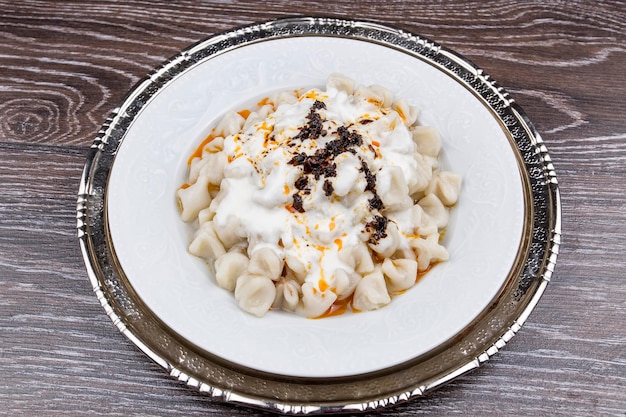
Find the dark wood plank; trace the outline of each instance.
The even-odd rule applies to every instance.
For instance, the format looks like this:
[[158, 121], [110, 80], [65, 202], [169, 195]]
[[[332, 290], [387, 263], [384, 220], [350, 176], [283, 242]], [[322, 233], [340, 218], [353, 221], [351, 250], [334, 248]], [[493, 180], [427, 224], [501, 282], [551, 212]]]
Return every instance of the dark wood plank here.
[[87, 150], [100, 125], [134, 83], [178, 50], [214, 33], [257, 21], [300, 14], [361, 18], [394, 25], [419, 33], [465, 55], [504, 85], [522, 106], [541, 133], [555, 162], [562, 192], [564, 241], [553, 282], [522, 330], [507, 347], [483, 367], [424, 398], [368, 415], [623, 415], [626, 408], [626, 287], [622, 284], [626, 269], [626, 127], [623, 102], [626, 92], [626, 8], [623, 2], [518, 2], [507, 0], [489, 2], [345, 1], [283, 1], [266, 4], [254, 1], [160, 2], [127, 1], [107, 2], [0, 1], [0, 335], [0, 415], [168, 415], [269, 415], [217, 402], [172, 380], [116, 330], [91, 292], [75, 237], [75, 196]]

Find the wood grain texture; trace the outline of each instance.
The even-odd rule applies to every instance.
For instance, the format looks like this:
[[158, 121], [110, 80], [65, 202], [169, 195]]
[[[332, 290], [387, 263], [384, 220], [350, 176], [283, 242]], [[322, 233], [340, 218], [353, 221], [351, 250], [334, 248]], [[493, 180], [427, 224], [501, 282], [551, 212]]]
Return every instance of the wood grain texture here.
[[507, 88], [541, 132], [555, 163], [562, 193], [564, 241], [552, 284], [520, 333], [486, 365], [422, 399], [367, 415], [522, 415], [527, 416], [626, 415], [626, 260], [626, 127], [624, 108], [626, 93], [626, 5], [622, 2], [494, 1], [490, 2], [364, 1], [281, 1], [269, 3], [248, 1], [162, 2], [134, 1], [92, 2], [0, 1], [0, 415], [111, 416], [269, 415], [214, 401], [175, 382], [117, 332], [92, 293], [77, 244], [75, 228], [76, 193], [87, 150], [101, 124], [134, 83], [166, 59], [193, 42], [232, 27], [273, 18], [307, 14], [368, 19], [405, 28], [436, 41], [468, 57]]

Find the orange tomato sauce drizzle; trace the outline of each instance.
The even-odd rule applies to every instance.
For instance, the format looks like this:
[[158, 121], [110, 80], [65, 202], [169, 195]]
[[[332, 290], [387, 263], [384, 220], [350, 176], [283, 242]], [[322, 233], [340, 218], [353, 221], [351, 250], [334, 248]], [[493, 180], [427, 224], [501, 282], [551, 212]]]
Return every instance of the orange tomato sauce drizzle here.
[[202, 153], [205, 146], [218, 136], [216, 136], [212, 133], [206, 137], [194, 151], [190, 156], [188, 160], [188, 165], [192, 165], [191, 164], [194, 158], [198, 158], [202, 157]]

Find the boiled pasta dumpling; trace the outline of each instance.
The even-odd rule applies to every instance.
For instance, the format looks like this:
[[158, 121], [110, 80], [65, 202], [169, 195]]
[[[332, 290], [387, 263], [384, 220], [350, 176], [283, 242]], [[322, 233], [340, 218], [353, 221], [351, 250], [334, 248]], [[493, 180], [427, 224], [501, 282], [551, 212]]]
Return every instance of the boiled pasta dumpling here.
[[181, 209], [181, 218], [185, 221], [191, 221], [197, 218], [199, 212], [209, 206], [212, 200], [208, 189], [209, 182], [207, 178], [203, 177], [198, 179], [195, 183], [185, 188], [181, 188], [177, 191], [177, 195]]
[[248, 257], [241, 253], [235, 251], [233, 252], [224, 253], [215, 260], [215, 275], [217, 283], [220, 287], [230, 291], [234, 291], [238, 278], [246, 273], [248, 269], [249, 259]]
[[283, 270], [283, 260], [271, 249], [267, 247], [264, 247], [257, 250], [252, 254], [248, 268], [250, 273], [267, 277], [274, 281], [278, 280]]
[[406, 290], [414, 285], [418, 270], [418, 263], [416, 260], [403, 258], [396, 259], [386, 258], [382, 264], [381, 270], [386, 280], [387, 288], [392, 292], [398, 292]]
[[249, 313], [259, 317], [263, 316], [270, 308], [276, 296], [276, 289], [273, 282], [268, 278], [263, 276], [247, 274], [240, 276], [237, 280], [234, 293], [235, 298], [238, 302], [241, 309]]
[[337, 296], [334, 292], [328, 291], [320, 292], [311, 282], [305, 282], [302, 286], [302, 297], [297, 309], [298, 313], [307, 317], [314, 318], [320, 316], [329, 309], [336, 300]]
[[387, 305], [391, 300], [382, 272], [378, 268], [373, 272], [362, 277], [356, 288], [354, 293], [353, 306], [357, 311], [369, 311], [377, 309]]
[[194, 255], [202, 258], [215, 260], [226, 252], [223, 244], [218, 237], [215, 231], [213, 222], [210, 221], [202, 224], [196, 233], [189, 247], [189, 251]]

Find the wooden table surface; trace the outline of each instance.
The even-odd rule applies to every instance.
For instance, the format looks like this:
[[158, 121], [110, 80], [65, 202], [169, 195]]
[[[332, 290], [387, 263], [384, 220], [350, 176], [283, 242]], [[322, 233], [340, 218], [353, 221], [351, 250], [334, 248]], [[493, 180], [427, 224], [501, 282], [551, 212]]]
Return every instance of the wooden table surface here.
[[626, 416], [626, 197], [626, 6], [625, 2], [557, 1], [426, 2], [365, 0], [251, 2], [247, 1], [163, 2], [132, 1], [98, 2], [23, 1], [0, 1], [0, 415], [73, 415], [126, 416], [257, 415], [256, 411], [217, 402], [174, 381], [115, 329], [91, 290], [76, 237], [76, 193], [89, 146], [106, 117], [136, 81], [177, 51], [207, 36], [238, 26], [273, 18], [309, 14], [368, 19], [404, 28], [456, 50], [484, 69], [511, 93], [540, 131], [553, 158], [561, 188], [563, 209], [563, 244], [553, 280], [523, 329], [503, 350], [482, 367], [424, 398], [367, 415], [607, 415]]

